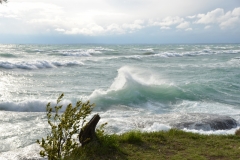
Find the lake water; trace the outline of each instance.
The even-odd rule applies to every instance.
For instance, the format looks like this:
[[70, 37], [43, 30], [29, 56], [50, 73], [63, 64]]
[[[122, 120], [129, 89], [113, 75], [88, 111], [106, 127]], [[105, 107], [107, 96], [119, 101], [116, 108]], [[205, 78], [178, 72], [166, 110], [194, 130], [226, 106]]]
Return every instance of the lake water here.
[[[122, 133], [134, 129], [146, 131], [168, 130], [173, 126], [169, 125], [180, 115], [194, 113], [209, 113], [229, 116], [240, 122], [240, 44], [191, 44], [175, 45], [0, 45], [0, 159], [38, 159], [39, 146], [36, 144], [36, 140], [46, 136], [49, 130], [45, 113], [45, 107], [48, 102], [54, 103], [61, 93], [65, 94], [63, 104], [74, 103], [79, 100], [89, 101], [96, 104], [93, 114], [98, 113], [101, 117], [100, 123], [108, 122], [107, 133]], [[188, 131], [206, 134], [233, 134], [237, 128], [229, 130], [199, 130], [183, 129]]]

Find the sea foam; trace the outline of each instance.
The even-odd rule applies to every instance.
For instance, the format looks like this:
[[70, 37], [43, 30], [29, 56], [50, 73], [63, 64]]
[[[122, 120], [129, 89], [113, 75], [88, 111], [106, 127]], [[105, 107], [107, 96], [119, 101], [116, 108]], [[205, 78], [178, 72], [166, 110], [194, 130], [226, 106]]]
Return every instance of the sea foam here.
[[240, 53], [240, 50], [214, 50], [208, 49], [204, 49], [203, 50], [195, 51], [176, 52], [161, 52], [156, 54], [150, 55], [148, 56], [161, 57], [165, 58], [176, 57], [193, 56], [195, 56], [209, 55], [224, 54], [235, 54]]
[[156, 74], [152, 71], [148, 71], [145, 69], [125, 66], [118, 69], [118, 74], [111, 85], [107, 90], [97, 89], [93, 91], [89, 98], [93, 102], [97, 104], [102, 107], [107, 108], [113, 105], [119, 105], [117, 104], [125, 105], [129, 105], [133, 107], [137, 106], [145, 108], [148, 107], [147, 103], [151, 102], [151, 104], [156, 104], [158, 108], [161, 104], [166, 104], [172, 101], [177, 101], [176, 97], [180, 98], [196, 99], [194, 95], [190, 93], [185, 92], [171, 82], [166, 79], [161, 78], [161, 75]]
[[9, 69], [26, 69], [30, 70], [34, 69], [38, 69], [53, 68], [66, 66], [83, 65], [83, 63], [82, 62], [72, 61], [50, 61], [40, 60], [38, 61], [24, 61], [16, 62], [0, 61], [0, 68]]
[[185, 129], [182, 130], [188, 132], [203, 134], [206, 135], [212, 135], [210, 134], [219, 135], [234, 135], [237, 129], [238, 131], [239, 127], [235, 128], [234, 128], [227, 130], [214, 130], [206, 131], [202, 130], [188, 129], [185, 128]]
[[75, 49], [71, 50], [60, 50], [58, 51], [61, 55], [66, 56], [74, 56], [83, 57], [87, 57], [91, 56], [95, 54], [101, 54], [104, 49]]
[[[8, 111], [23, 112], [45, 112], [46, 110], [46, 106], [49, 102], [53, 105], [52, 106], [56, 105], [56, 100], [48, 100], [50, 101], [44, 100], [24, 100], [26, 101], [14, 102], [0, 102], [0, 110]], [[61, 105], [63, 105], [62, 111], [65, 110], [66, 106], [72, 102], [69, 100], [63, 100], [61, 103]]]

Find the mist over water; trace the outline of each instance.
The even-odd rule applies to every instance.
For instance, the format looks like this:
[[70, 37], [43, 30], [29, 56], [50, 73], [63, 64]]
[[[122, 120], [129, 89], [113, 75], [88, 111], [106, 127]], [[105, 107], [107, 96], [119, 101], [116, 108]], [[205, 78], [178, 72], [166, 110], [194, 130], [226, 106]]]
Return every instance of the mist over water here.
[[[0, 159], [38, 158], [39, 146], [34, 142], [41, 137], [45, 137], [49, 130], [45, 114], [45, 107], [48, 102], [54, 103], [61, 93], [65, 93], [63, 104], [65, 106], [70, 103], [74, 103], [78, 100], [89, 100], [97, 105], [93, 113], [99, 113], [101, 117], [100, 123], [108, 122], [107, 133], [122, 133], [134, 129], [145, 131], [169, 130], [175, 122], [181, 120], [182, 116], [194, 121], [192, 114], [218, 114], [224, 116], [229, 116], [240, 122], [240, 44], [213, 44], [195, 45], [0, 45], [0, 142]], [[228, 130], [198, 130], [185, 128], [184, 130], [206, 134], [233, 134], [236, 128]]]

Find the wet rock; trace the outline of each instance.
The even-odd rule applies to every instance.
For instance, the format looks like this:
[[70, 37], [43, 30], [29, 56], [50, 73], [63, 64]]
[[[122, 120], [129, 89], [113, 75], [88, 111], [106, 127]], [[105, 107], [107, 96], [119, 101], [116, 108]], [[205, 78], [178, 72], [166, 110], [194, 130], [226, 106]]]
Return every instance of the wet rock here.
[[189, 113], [191, 114], [180, 115], [182, 116], [178, 117], [178, 122], [174, 122], [170, 124], [172, 127], [180, 129], [185, 129], [183, 128], [191, 129], [202, 130], [206, 131], [215, 130], [225, 130], [230, 129], [238, 127], [236, 126], [238, 125], [236, 120], [228, 116], [225, 116], [213, 114], [194, 113]]

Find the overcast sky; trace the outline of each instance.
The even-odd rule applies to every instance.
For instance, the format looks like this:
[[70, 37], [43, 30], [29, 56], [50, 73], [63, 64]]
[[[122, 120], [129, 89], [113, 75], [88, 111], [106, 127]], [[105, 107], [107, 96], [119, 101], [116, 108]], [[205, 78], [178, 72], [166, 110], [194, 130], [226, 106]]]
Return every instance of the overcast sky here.
[[240, 43], [240, 0], [40, 0], [9, 0], [8, 3], [0, 5], [0, 43]]

